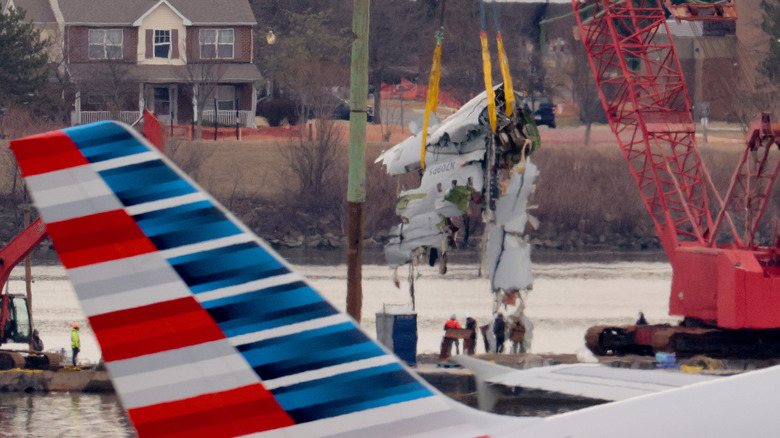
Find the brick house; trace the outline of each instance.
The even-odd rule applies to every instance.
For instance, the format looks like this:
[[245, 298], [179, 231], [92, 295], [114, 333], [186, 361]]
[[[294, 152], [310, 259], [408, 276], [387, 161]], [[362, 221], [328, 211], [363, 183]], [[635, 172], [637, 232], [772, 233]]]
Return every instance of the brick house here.
[[262, 78], [253, 61], [253, 28], [257, 23], [247, 0], [5, 0], [9, 6], [25, 8], [30, 19], [61, 47], [62, 66], [75, 88], [71, 124], [76, 125], [110, 118], [134, 121], [144, 109], [152, 109], [165, 123], [190, 124], [202, 113], [203, 120], [234, 124], [237, 116], [243, 126], [253, 126], [256, 95], [255, 82]]

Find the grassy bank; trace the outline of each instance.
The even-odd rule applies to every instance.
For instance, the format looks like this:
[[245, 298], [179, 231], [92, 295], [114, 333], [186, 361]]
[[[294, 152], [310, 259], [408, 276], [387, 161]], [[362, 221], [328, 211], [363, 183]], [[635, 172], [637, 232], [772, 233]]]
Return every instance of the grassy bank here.
[[[165, 152], [203, 186], [260, 235], [282, 246], [306, 245], [326, 248], [340, 245], [346, 230], [346, 207], [345, 203], [348, 144], [342, 139], [324, 149], [298, 141], [265, 140], [261, 141], [169, 141]], [[534, 205], [533, 214], [541, 220], [540, 228], [533, 234], [535, 246], [568, 250], [601, 246], [631, 249], [651, 249], [659, 247], [652, 221], [644, 206], [627, 164], [608, 129], [602, 126], [594, 128], [591, 146], [582, 146], [582, 128], [542, 129], [543, 146], [532, 158], [539, 168], [536, 190], [530, 202]], [[397, 190], [418, 186], [418, 178], [409, 174], [399, 179], [387, 175], [373, 160], [392, 143], [376, 143], [368, 144], [366, 156], [366, 186], [367, 194], [365, 232], [368, 238], [381, 243], [390, 227], [398, 221], [394, 213]], [[701, 150], [702, 156], [720, 193], [724, 193], [740, 154], [739, 135], [729, 135], [723, 137], [711, 136], [709, 145]], [[8, 229], [17, 229], [21, 224], [21, 210], [16, 208], [22, 197], [13, 162], [9, 154], [4, 154], [0, 163], [0, 189], [5, 207], [0, 217]], [[314, 163], [317, 153], [329, 158], [329, 164], [318, 184], [313, 186], [296, 167], [307, 161], [309, 173], [319, 171]], [[479, 210], [475, 206], [471, 219], [473, 234], [481, 233]], [[767, 219], [780, 210], [780, 196], [774, 196], [766, 215]], [[770, 220], [766, 220], [761, 232], [762, 241], [766, 242], [771, 234]], [[710, 206], [717, 206], [715, 200], [711, 198]], [[0, 236], [5, 242], [10, 236]]]
[[[537, 246], [564, 249], [573, 249], [599, 245], [632, 249], [657, 248], [658, 244], [654, 228], [621, 152], [602, 132], [593, 146], [584, 147], [567, 138], [565, 133], [558, 134], [563, 140], [550, 139], [533, 157], [540, 173], [532, 203], [535, 207], [532, 213], [541, 220], [541, 227], [534, 235]], [[347, 144], [341, 144], [333, 152], [342, 157], [333, 164], [334, 176], [318, 199], [307, 201], [282, 149], [298, 147], [293, 144], [274, 141], [258, 142], [205, 142], [189, 144], [171, 155], [179, 162], [192, 153], [185, 150], [208, 150], [207, 157], [196, 172], [197, 179], [262, 235], [272, 240], [292, 244], [302, 241], [302, 236], [314, 236], [313, 246], [322, 236], [338, 240], [344, 233], [346, 219], [343, 198], [346, 191], [346, 168]], [[400, 179], [387, 176], [382, 168], [372, 162], [384, 150], [392, 146], [388, 143], [373, 143], [368, 146], [366, 163], [367, 173], [366, 235], [381, 241], [386, 232], [397, 220], [394, 214], [396, 190], [415, 187], [418, 183], [416, 176], [407, 175]], [[702, 148], [702, 156], [720, 193], [725, 191], [741, 150], [727, 143], [714, 146], [711, 141], [710, 147]], [[471, 220], [476, 234], [480, 232], [479, 213], [475, 207]], [[774, 199], [767, 215], [778, 210], [778, 200]], [[771, 231], [764, 226], [761, 234], [768, 237]]]

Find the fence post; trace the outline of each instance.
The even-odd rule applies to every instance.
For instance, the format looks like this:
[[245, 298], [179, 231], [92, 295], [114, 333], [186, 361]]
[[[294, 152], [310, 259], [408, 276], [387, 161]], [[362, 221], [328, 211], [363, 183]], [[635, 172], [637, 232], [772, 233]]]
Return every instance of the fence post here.
[[217, 139], [218, 132], [218, 110], [217, 99], [215, 96], [214, 101], [214, 107], [215, 111], [214, 122], [214, 141], [218, 140]]

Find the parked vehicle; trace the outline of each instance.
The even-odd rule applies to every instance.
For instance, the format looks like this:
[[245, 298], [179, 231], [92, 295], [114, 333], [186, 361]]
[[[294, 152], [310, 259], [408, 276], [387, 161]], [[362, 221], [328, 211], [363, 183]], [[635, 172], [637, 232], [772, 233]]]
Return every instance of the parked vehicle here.
[[536, 125], [546, 125], [551, 128], [556, 128], [555, 113], [556, 106], [552, 102], [548, 96], [542, 96], [537, 98], [535, 103], [536, 109], [534, 113], [534, 117]]
[[[336, 106], [334, 110], [334, 118], [340, 120], [350, 120], [350, 105], [349, 101], [344, 100]], [[374, 110], [373, 106], [369, 105], [367, 107], [367, 122], [373, 122], [374, 114]]]

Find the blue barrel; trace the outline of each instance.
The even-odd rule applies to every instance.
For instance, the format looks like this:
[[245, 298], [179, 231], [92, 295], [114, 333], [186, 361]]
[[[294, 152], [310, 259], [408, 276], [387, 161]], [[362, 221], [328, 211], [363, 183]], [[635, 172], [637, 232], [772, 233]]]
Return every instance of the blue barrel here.
[[384, 311], [376, 314], [376, 319], [377, 339], [402, 360], [406, 362], [411, 366], [416, 366], [416, 350], [418, 338], [417, 331], [417, 314], [407, 306], [385, 306]]

